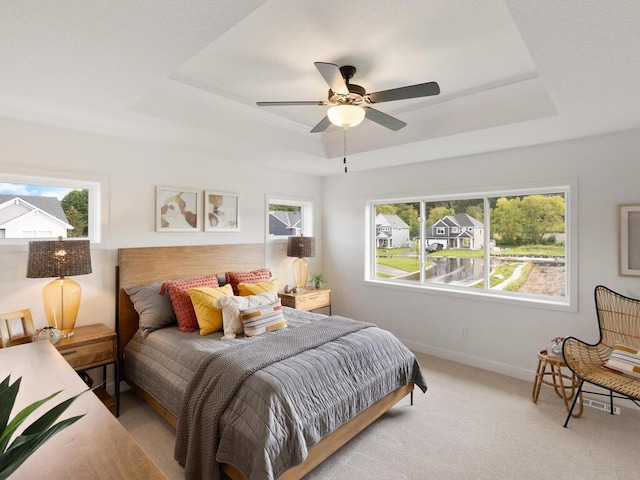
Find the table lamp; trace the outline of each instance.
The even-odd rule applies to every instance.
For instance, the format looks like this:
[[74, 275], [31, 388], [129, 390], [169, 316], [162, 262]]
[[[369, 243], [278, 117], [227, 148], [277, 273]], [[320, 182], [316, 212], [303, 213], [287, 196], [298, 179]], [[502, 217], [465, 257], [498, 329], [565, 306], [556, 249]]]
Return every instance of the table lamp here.
[[61, 331], [62, 338], [72, 337], [80, 302], [81, 292], [80, 284], [67, 277], [92, 273], [90, 249], [90, 240], [64, 240], [60, 236], [58, 240], [29, 242], [27, 278], [43, 278], [58, 277], [44, 287], [43, 294], [44, 308], [49, 326], [56, 328]]
[[305, 258], [315, 257], [315, 237], [295, 236], [297, 237], [289, 237], [287, 244], [287, 257], [297, 257], [292, 264], [294, 283], [297, 288], [302, 289], [306, 286], [309, 273], [309, 265]]

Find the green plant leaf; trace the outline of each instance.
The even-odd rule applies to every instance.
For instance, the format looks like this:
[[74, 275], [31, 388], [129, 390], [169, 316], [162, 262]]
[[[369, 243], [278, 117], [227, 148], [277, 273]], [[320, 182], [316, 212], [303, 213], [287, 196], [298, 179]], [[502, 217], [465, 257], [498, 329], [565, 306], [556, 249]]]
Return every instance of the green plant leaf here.
[[[62, 391], [58, 391], [48, 396], [29, 405], [19, 412], [15, 417], [3, 431], [0, 435], [0, 452], [4, 451], [12, 435], [16, 430], [26, 419], [30, 414], [42, 405], [60, 393]], [[51, 422], [52, 423], [57, 419], [57, 415]], [[50, 424], [45, 427], [46, 429]]]
[[[16, 380], [13, 385], [9, 385], [10, 376], [7, 376], [0, 384], [0, 439], [1, 439], [9, 421], [9, 417], [15, 403], [21, 380], [21, 377]], [[0, 447], [0, 452], [3, 450]]]
[[75, 399], [88, 390], [85, 390], [77, 394], [60, 403], [52, 408], [29, 426], [24, 432], [25, 435], [29, 435], [35, 433], [40, 432], [50, 427], [57, 419], [69, 406]]
[[65, 400], [50, 409], [32, 423], [8, 446], [8, 442], [21, 424], [39, 407], [60, 393], [61, 391], [56, 392], [23, 408], [13, 419], [8, 420], [15, 403], [21, 381], [21, 377], [10, 386], [10, 377], [6, 377], [0, 384], [0, 424], [2, 428], [0, 432], [0, 480], [4, 480], [16, 470], [29, 456], [47, 440], [60, 431], [74, 423], [85, 415], [84, 414], [62, 420], [54, 425], [62, 413], [82, 394], [89, 390], [85, 390]]
[[[26, 459], [50, 438], [57, 433], [71, 425], [84, 416], [84, 414], [80, 415], [63, 420], [54, 425], [44, 432], [39, 432], [29, 435], [20, 435], [8, 450], [0, 455], [0, 480], [5, 480], [23, 464]], [[18, 446], [14, 446], [17, 442]]]

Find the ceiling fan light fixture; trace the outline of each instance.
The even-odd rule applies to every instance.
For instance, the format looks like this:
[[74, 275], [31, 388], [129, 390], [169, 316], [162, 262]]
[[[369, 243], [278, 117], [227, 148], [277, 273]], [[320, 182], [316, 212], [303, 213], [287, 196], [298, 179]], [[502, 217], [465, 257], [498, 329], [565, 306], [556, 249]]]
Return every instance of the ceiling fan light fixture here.
[[345, 104], [341, 105], [338, 105], [328, 108], [327, 115], [332, 124], [345, 129], [359, 125], [363, 120], [365, 116], [365, 110], [361, 107], [354, 105]]

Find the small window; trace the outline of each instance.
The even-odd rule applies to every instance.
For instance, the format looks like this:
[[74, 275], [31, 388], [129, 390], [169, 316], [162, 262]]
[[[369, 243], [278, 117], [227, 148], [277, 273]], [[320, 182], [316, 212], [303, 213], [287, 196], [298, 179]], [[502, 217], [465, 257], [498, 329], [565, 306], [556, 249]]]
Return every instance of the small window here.
[[312, 206], [311, 202], [272, 197], [268, 199], [268, 238], [271, 239], [283, 238], [302, 235], [307, 236], [312, 236]]
[[28, 176], [0, 175], [0, 244], [20, 244], [35, 239], [76, 238], [90, 239], [94, 243], [99, 242], [101, 237], [100, 216], [101, 182], [69, 180]]

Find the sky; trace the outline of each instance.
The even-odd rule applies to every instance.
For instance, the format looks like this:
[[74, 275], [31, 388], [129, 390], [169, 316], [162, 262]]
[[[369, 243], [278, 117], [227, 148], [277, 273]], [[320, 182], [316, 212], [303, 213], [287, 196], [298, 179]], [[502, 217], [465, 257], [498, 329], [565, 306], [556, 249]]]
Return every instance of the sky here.
[[56, 197], [60, 200], [62, 200], [66, 194], [75, 189], [72, 188], [41, 185], [36, 185], [13, 183], [0, 183], [0, 194], [7, 194], [39, 196]]

